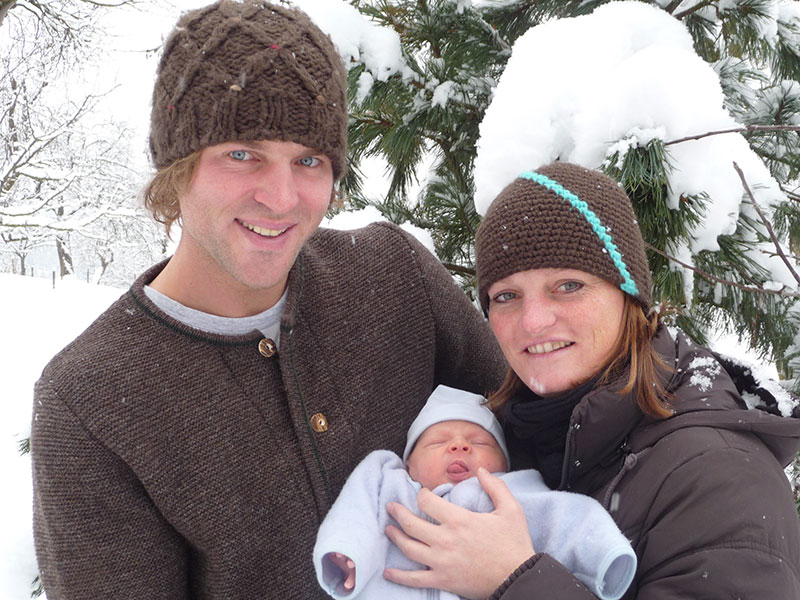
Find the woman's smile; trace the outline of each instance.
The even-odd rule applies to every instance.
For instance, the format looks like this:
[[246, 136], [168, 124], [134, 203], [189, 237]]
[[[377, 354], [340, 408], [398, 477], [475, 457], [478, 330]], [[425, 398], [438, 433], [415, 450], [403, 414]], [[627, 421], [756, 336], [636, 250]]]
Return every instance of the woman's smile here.
[[549, 354], [556, 351], [573, 345], [574, 342], [558, 341], [556, 342], [546, 342], [533, 344], [527, 347], [526, 350], [529, 354], [540, 355]]

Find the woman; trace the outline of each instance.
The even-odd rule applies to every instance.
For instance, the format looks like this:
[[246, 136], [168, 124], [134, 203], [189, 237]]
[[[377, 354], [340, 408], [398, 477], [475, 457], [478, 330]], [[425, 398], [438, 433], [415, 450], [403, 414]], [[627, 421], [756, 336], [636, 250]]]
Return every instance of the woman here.
[[[565, 163], [555, 163], [519, 177], [495, 199], [476, 235], [479, 298], [511, 368], [505, 382], [490, 400], [503, 419], [513, 468], [536, 467], [551, 487], [589, 495], [603, 503], [633, 545], [639, 560], [636, 577], [624, 598], [669, 599], [800, 598], [800, 523], [782, 467], [800, 450], [800, 419], [775, 416], [761, 410], [748, 410], [732, 377], [711, 352], [660, 326], [651, 305], [651, 283], [643, 242], [629, 199], [616, 183], [600, 173]], [[387, 571], [384, 576], [398, 583], [420, 587], [439, 587], [470, 598], [590, 598], [594, 597], [553, 559], [532, 549], [513, 499], [497, 480], [483, 474], [480, 478], [496, 505], [493, 515], [477, 515], [460, 510], [422, 491], [418, 503], [438, 524], [423, 522], [395, 504], [387, 508], [403, 529], [391, 526], [386, 532], [409, 557], [431, 567], [426, 571]], [[486, 540], [473, 552], [466, 551], [468, 539]], [[733, 372], [742, 381], [748, 372]], [[773, 398], [760, 389], [761, 398]]]

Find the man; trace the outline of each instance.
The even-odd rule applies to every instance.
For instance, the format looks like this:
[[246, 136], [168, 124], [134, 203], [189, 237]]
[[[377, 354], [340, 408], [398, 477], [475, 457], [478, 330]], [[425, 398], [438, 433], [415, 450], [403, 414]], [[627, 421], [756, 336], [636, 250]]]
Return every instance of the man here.
[[348, 233], [317, 229], [345, 167], [346, 138], [345, 71], [329, 39], [300, 12], [254, 0], [226, 0], [184, 15], [166, 42], [154, 90], [150, 145], [157, 173], [147, 190], [147, 206], [168, 227], [179, 217], [183, 231], [174, 257], [142, 274], [129, 291], [48, 365], [36, 387], [32, 435], [35, 542], [47, 598], [324, 598], [313, 575], [312, 550], [317, 529], [348, 474], [369, 451], [379, 448], [402, 451], [406, 430], [434, 387], [441, 382], [484, 393], [497, 386], [505, 368], [487, 326], [434, 257], [415, 241], [387, 223]]

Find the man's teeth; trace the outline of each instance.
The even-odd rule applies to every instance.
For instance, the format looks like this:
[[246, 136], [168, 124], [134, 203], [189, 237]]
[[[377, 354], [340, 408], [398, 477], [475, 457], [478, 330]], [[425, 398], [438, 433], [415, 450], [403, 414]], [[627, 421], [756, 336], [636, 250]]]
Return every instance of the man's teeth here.
[[281, 234], [285, 232], [287, 228], [277, 230], [264, 228], [239, 221], [243, 226], [249, 230], [254, 232], [262, 236], [269, 237], [276, 237]]
[[563, 341], [561, 342], [546, 342], [542, 344], [538, 344], [528, 347], [527, 351], [532, 354], [540, 354], [547, 353], [563, 348], [572, 344], [572, 342]]

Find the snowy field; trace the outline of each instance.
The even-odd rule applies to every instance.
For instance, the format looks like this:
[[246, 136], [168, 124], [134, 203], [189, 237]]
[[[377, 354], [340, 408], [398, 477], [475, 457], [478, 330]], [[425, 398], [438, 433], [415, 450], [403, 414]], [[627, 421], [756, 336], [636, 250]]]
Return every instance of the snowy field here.
[[123, 290], [67, 280], [57, 280], [55, 290], [51, 280], [0, 273], [0, 320], [5, 341], [0, 348], [0, 374], [4, 390], [3, 413], [0, 423], [0, 468], [4, 490], [0, 520], [0, 600], [26, 600], [30, 597], [31, 583], [38, 572], [34, 556], [31, 528], [31, 496], [30, 459], [19, 455], [18, 444], [29, 435], [33, 385], [45, 365], [53, 355], [75, 337], [103, 310], [121, 294]]

